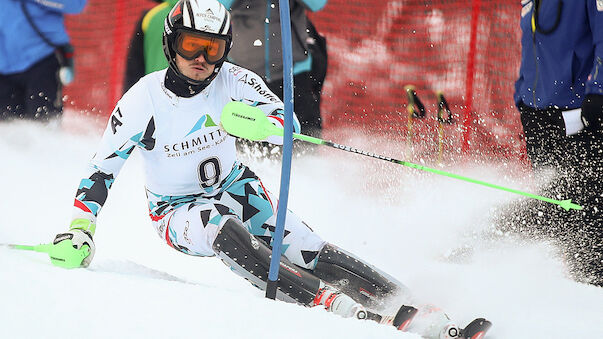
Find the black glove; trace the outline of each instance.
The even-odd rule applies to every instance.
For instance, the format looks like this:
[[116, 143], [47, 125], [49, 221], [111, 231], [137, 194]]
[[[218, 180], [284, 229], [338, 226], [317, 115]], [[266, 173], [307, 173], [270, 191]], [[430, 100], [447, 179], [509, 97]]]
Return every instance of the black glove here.
[[583, 123], [587, 130], [594, 131], [599, 131], [603, 130], [603, 126], [602, 122], [603, 118], [603, 95], [593, 94], [588, 94], [583, 101], [582, 106], [582, 117]]

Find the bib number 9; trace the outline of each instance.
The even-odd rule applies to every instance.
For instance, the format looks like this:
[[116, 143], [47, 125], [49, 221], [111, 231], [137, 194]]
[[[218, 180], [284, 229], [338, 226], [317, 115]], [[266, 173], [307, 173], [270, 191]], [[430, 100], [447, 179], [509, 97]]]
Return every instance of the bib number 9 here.
[[211, 157], [201, 162], [198, 167], [199, 179], [203, 188], [207, 188], [215, 185], [219, 181], [221, 173], [221, 168], [219, 160], [215, 157]]

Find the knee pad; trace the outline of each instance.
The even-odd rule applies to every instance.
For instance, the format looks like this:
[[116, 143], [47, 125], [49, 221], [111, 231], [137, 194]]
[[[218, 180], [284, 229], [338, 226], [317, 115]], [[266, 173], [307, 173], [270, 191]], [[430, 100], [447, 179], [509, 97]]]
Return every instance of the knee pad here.
[[[244, 225], [237, 218], [228, 218], [220, 230], [212, 246], [217, 256], [236, 273], [249, 281], [254, 285], [262, 290], [266, 289], [272, 251], [267, 245], [248, 232]], [[277, 283], [277, 299], [307, 305], [311, 304], [320, 286], [320, 280], [312, 274], [300, 268], [282, 256], [280, 262], [279, 277]]]
[[313, 271], [314, 275], [320, 279], [336, 287], [364, 305], [368, 307], [374, 307], [382, 304], [388, 296], [392, 296], [400, 292], [406, 288], [401, 284], [377, 269], [366, 263], [352, 254], [345, 251], [331, 244], [326, 244], [320, 252], [318, 256], [317, 263]]

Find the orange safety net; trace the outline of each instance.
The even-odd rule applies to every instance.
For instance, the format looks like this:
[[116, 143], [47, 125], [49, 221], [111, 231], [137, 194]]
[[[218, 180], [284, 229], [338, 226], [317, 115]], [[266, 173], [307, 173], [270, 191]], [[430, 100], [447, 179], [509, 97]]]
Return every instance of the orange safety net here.
[[[396, 140], [412, 142], [417, 152], [434, 152], [438, 139], [448, 153], [485, 155], [490, 158], [501, 157], [518, 159], [524, 156], [521, 126], [513, 101], [513, 86], [518, 73], [520, 58], [520, 2], [505, 0], [398, 0], [383, 1], [329, 0], [324, 9], [309, 15], [317, 28], [327, 38], [329, 59], [328, 71], [321, 106], [325, 131], [341, 129], [360, 129]], [[156, 5], [154, 1], [134, 0], [90, 0], [83, 14], [67, 17], [67, 26], [75, 47], [76, 81], [66, 88], [66, 107], [93, 114], [108, 115], [121, 94], [128, 43], [143, 10]], [[408, 101], [404, 88], [412, 84], [427, 110], [426, 118], [409, 120], [406, 108]], [[443, 91], [453, 113], [455, 124], [438, 126], [435, 91]]]
[[65, 107], [75, 109], [86, 114], [96, 114], [108, 116], [122, 93], [122, 87], [128, 46], [134, 32], [136, 24], [145, 11], [158, 4], [152, 1], [136, 0], [129, 1], [125, 0], [106, 1], [102, 0], [89, 0], [83, 12], [76, 15], [66, 15], [66, 24], [74, 49], [75, 71], [75, 79], [73, 83], [65, 88]]

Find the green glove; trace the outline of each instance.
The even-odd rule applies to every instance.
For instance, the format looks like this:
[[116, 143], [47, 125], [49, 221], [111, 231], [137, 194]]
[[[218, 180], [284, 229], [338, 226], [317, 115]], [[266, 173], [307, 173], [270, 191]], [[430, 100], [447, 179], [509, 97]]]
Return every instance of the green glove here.
[[71, 223], [70, 231], [56, 235], [56, 236], [48, 251], [51, 261], [53, 265], [65, 268], [71, 268], [86, 267], [90, 264], [95, 252], [95, 246], [92, 239], [92, 235], [95, 229], [95, 224], [86, 219], [76, 219]]

